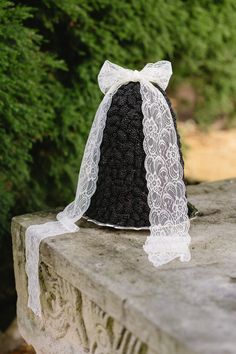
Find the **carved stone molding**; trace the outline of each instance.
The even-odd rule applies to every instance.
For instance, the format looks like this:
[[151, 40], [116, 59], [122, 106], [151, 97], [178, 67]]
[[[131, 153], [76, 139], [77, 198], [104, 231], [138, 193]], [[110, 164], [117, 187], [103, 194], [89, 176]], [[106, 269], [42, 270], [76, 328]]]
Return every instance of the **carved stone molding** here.
[[133, 334], [108, 314], [81, 292], [55, 273], [52, 268], [41, 262], [40, 271], [40, 276], [42, 291], [41, 302], [42, 302], [44, 330], [56, 339], [61, 340], [65, 339], [77, 343], [78, 348], [82, 347], [84, 351], [93, 354], [148, 354], [148, 347], [143, 343]]
[[77, 342], [79, 346], [88, 347], [88, 341], [82, 310], [82, 296], [81, 292], [55, 273], [52, 268], [41, 262], [40, 271], [40, 277], [42, 289], [42, 294], [41, 298], [43, 313], [43, 319], [46, 330], [53, 335], [54, 339], [60, 339], [66, 336], [71, 337]]

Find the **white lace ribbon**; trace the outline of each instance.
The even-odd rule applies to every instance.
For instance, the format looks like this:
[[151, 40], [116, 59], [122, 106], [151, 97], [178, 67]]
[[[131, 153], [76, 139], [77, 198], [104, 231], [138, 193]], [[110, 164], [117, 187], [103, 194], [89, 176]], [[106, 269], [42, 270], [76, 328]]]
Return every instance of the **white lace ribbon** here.
[[98, 177], [98, 168], [100, 157], [100, 148], [108, 111], [114, 94], [120, 86], [131, 81], [139, 81], [142, 101], [145, 160], [146, 176], [148, 192], [148, 204], [150, 208], [150, 234], [145, 242], [144, 249], [150, 261], [156, 266], [162, 265], [178, 257], [183, 261], [190, 261], [189, 247], [190, 242], [189, 229], [189, 221], [187, 213], [187, 202], [185, 194], [185, 185], [183, 181], [183, 169], [181, 163], [176, 133], [170, 109], [163, 94], [152, 83], [156, 83], [165, 91], [172, 73], [171, 63], [167, 61], [162, 61], [152, 64], [147, 64], [141, 71], [125, 69], [106, 60], [98, 76], [99, 87], [105, 95], [98, 109], [86, 144], [80, 169], [75, 200], [57, 215], [57, 221], [47, 223], [40, 225], [33, 225], [27, 228], [25, 241], [26, 253], [26, 271], [28, 278], [28, 305], [36, 315], [41, 316], [39, 272], [39, 250], [40, 242], [47, 237], [78, 231], [78, 227], [75, 223], [83, 216], [90, 204], [91, 198], [95, 191]]

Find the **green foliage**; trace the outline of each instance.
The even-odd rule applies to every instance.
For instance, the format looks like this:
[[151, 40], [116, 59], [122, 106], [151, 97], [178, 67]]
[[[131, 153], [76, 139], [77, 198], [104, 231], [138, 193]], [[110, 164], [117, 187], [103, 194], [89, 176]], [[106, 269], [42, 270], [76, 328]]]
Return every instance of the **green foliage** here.
[[1, 208], [0, 221], [2, 234], [9, 226], [10, 215], [57, 205], [64, 205], [73, 198], [77, 175], [84, 144], [95, 112], [101, 97], [96, 78], [100, 68], [105, 59], [133, 68], [141, 68], [145, 63], [165, 59], [173, 61], [174, 78], [169, 86], [173, 93], [178, 86], [186, 81], [194, 88], [197, 97], [196, 102], [195, 119], [202, 124], [208, 124], [221, 114], [231, 117], [234, 112], [236, 87], [236, 35], [234, 28], [236, 21], [236, 3], [232, 0], [216, 0], [212, 1], [200, 0], [129, 0], [42, 0], [34, 1], [18, 0], [13, 3], [4, 0], [0, 2], [0, 77], [0, 192]]
[[[101, 65], [107, 58], [120, 64], [134, 68], [141, 68], [145, 62], [152, 62], [164, 58], [172, 61], [174, 72], [174, 77], [169, 88], [173, 91], [186, 80], [193, 88], [196, 96], [195, 113], [195, 120], [204, 125], [209, 124], [220, 115], [226, 116], [230, 119], [234, 113], [235, 106], [234, 97], [236, 89], [236, 63], [234, 59], [236, 52], [236, 33], [234, 29], [236, 21], [236, 4], [234, 0], [216, 0], [212, 1], [202, 0], [132, 0], [128, 1], [120, 0], [66, 0], [44, 0], [36, 2], [35, 13], [38, 21], [35, 27], [39, 28], [41, 32], [48, 41], [44, 48], [54, 53], [60, 58], [64, 59], [69, 69], [64, 78], [69, 85], [83, 97], [83, 102], [78, 102], [79, 111], [89, 118], [89, 125], [98, 101], [98, 90], [96, 82], [96, 76]], [[90, 102], [88, 112], [84, 111], [87, 105], [87, 97]]]
[[27, 203], [24, 199], [25, 191], [30, 183], [31, 176], [29, 167], [32, 162], [31, 150], [36, 141], [42, 141], [47, 135], [48, 139], [55, 124], [56, 118], [56, 107], [61, 85], [53, 76], [53, 72], [63, 67], [60, 61], [53, 60], [53, 56], [41, 52], [40, 47], [41, 38], [34, 30], [24, 27], [22, 23], [30, 17], [28, 9], [23, 7], [15, 7], [10, 3], [5, 1], [0, 3], [0, 116], [0, 189], [1, 211], [0, 216], [1, 232], [5, 232], [10, 216], [10, 211], [14, 208], [21, 210]]

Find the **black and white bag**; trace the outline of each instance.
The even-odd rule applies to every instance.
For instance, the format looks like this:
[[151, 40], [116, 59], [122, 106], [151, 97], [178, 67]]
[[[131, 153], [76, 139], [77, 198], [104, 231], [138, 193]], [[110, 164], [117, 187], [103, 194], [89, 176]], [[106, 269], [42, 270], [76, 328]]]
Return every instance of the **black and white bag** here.
[[156, 266], [162, 265], [178, 257], [183, 261], [190, 261], [189, 247], [190, 241], [189, 230], [190, 224], [189, 220], [183, 169], [184, 167], [179, 138], [177, 131], [175, 117], [165, 91], [172, 73], [171, 63], [167, 61], [162, 61], [146, 65], [141, 71], [125, 69], [106, 60], [98, 76], [98, 82], [104, 97], [97, 110], [85, 148], [80, 170], [75, 200], [57, 215], [57, 221], [44, 224], [30, 226], [26, 233], [26, 269], [28, 277], [29, 306], [36, 314], [41, 315], [40, 296], [40, 289], [38, 277], [39, 246], [42, 239], [68, 232], [74, 232], [79, 230], [76, 222], [83, 217], [98, 224], [118, 228], [141, 229], [150, 229], [149, 235], [143, 247], [150, 261]]

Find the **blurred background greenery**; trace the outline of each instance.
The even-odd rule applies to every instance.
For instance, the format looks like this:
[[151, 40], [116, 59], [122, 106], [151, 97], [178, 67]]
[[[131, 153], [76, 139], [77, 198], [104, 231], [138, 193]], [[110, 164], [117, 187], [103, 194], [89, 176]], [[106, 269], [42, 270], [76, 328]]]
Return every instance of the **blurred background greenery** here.
[[[30, 211], [65, 205], [73, 199], [79, 166], [84, 146], [94, 114], [101, 97], [97, 83], [97, 75], [102, 64], [107, 59], [130, 68], [141, 69], [145, 63], [164, 59], [172, 61], [174, 74], [167, 91], [176, 103], [180, 120], [190, 119], [205, 129], [216, 120], [223, 119], [225, 127], [234, 125], [236, 97], [236, 2], [232, 0], [128, 0], [55, 0], [13, 1], [0, 0], [0, 192], [0, 278], [0, 306], [3, 310], [0, 319], [0, 330], [7, 326], [10, 317], [14, 316], [15, 297], [11, 258], [10, 221], [12, 216]], [[179, 95], [184, 89], [188, 95]]]

